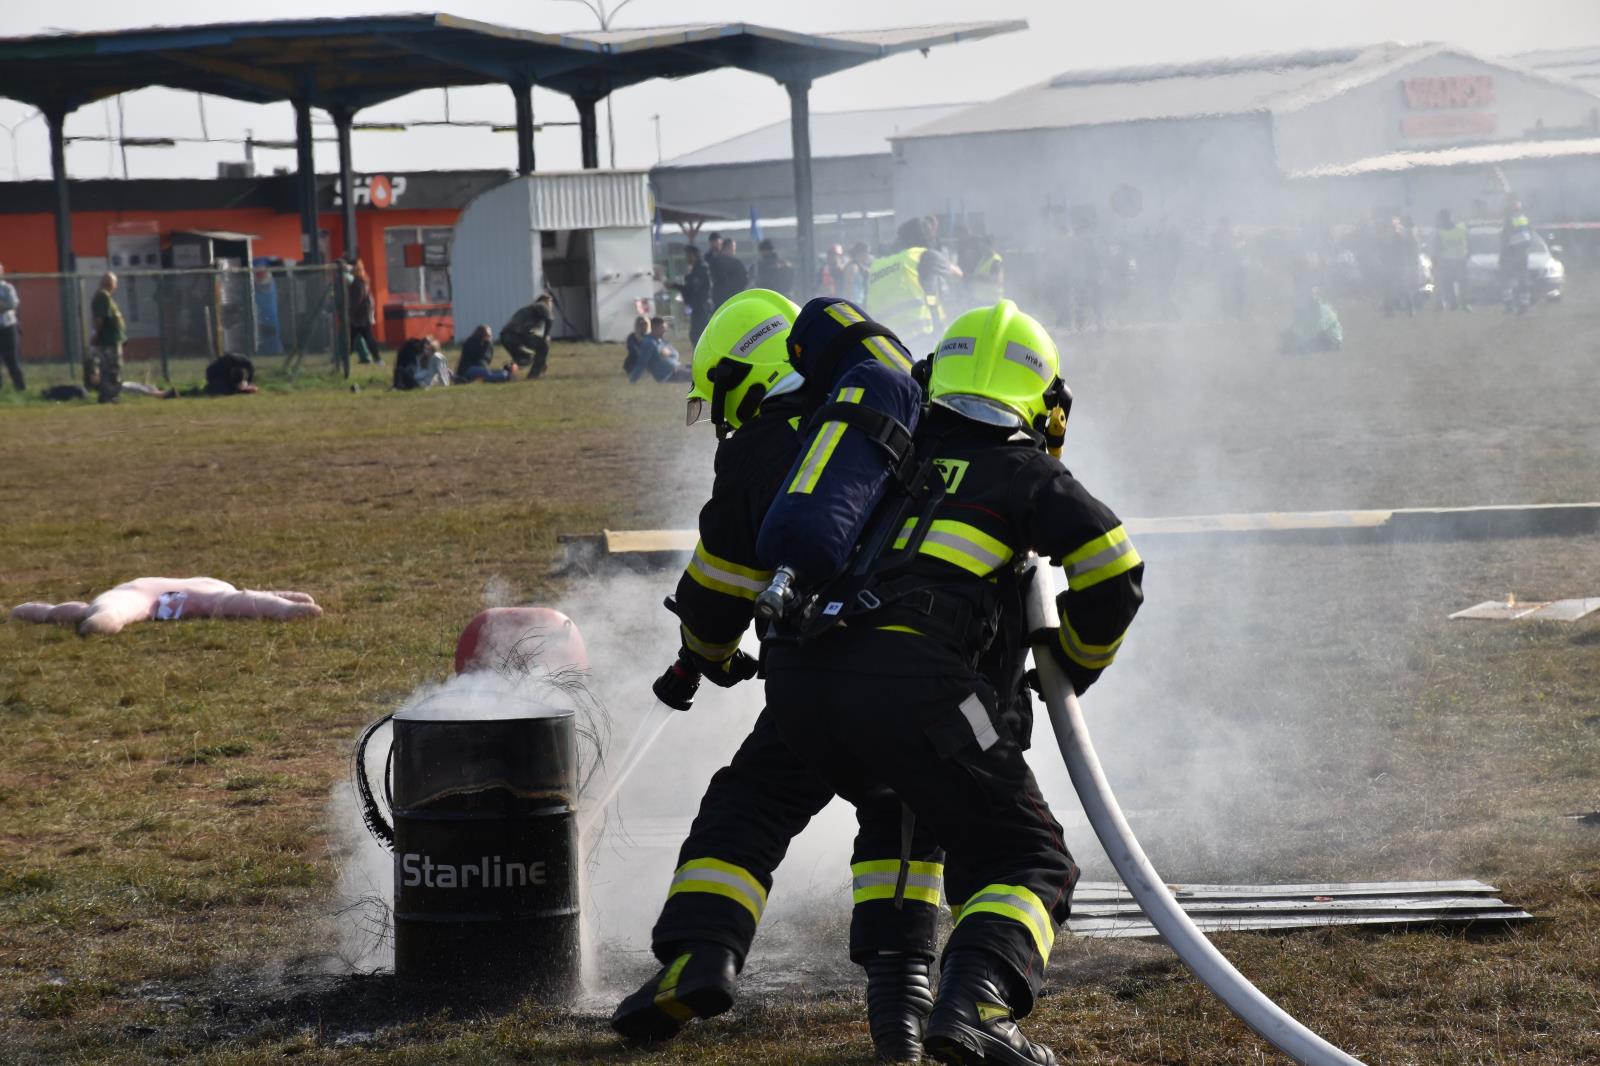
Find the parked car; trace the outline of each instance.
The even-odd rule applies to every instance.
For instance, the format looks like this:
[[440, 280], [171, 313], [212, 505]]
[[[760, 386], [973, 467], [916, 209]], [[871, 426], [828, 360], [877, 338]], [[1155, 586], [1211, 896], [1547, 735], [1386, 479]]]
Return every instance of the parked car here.
[[[1501, 227], [1497, 224], [1470, 225], [1468, 232], [1467, 284], [1473, 301], [1500, 301], [1506, 297], [1506, 284], [1501, 275], [1499, 262]], [[1534, 299], [1556, 302], [1562, 298], [1565, 279], [1564, 265], [1543, 237], [1536, 232], [1533, 236], [1528, 261], [1531, 294]]]

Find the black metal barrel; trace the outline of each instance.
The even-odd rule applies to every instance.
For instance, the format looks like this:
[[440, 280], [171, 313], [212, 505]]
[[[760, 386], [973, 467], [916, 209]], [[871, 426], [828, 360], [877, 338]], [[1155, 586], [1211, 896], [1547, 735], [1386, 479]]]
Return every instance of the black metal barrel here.
[[456, 708], [423, 706], [394, 715], [392, 794], [395, 875], [394, 908], [396, 975], [404, 980], [427, 982], [511, 981], [553, 997], [575, 989], [579, 970], [579, 912], [576, 801], [576, 749], [573, 713], [533, 708], [490, 717], [462, 718]]

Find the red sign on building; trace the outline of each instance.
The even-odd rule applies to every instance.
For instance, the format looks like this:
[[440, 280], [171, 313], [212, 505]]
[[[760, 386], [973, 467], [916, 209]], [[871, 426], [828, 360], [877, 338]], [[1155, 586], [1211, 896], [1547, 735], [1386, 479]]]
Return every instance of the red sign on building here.
[[1402, 84], [1407, 106], [1412, 109], [1421, 110], [1485, 108], [1493, 106], [1495, 102], [1494, 77], [1487, 75], [1420, 77], [1406, 79]]

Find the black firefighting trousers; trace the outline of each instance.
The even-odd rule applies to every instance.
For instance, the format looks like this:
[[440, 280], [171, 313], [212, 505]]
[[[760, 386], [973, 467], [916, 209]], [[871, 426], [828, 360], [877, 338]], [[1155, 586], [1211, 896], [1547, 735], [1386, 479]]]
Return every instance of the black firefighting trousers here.
[[944, 951], [982, 950], [1001, 960], [1012, 972], [1013, 1009], [1019, 1017], [1031, 1011], [1057, 928], [1069, 916], [1070, 896], [1079, 872], [1016, 741], [996, 714], [993, 689], [981, 678], [956, 666], [949, 676], [889, 676], [853, 672], [799, 653], [769, 660], [768, 714], [795, 754], [846, 799], [859, 803], [888, 786], [916, 812], [918, 823], [946, 846], [951, 859], [946, 892], [957, 922]]
[[[651, 934], [654, 953], [666, 964], [676, 953], [673, 944], [694, 940], [718, 943], [734, 951], [742, 968], [772, 887], [772, 876], [792, 840], [833, 797], [835, 791], [796, 757], [775, 730], [771, 711], [764, 711], [728, 766], [714, 774], [683, 847], [665, 906]], [[849, 957], [858, 962], [877, 952], [900, 952], [933, 959], [944, 862], [935, 837], [925, 823], [908, 824], [904, 807], [893, 793], [881, 786], [862, 790], [856, 803], [859, 827], [851, 862], [853, 907]], [[910, 850], [899, 905], [895, 899], [905, 832], [910, 829]]]

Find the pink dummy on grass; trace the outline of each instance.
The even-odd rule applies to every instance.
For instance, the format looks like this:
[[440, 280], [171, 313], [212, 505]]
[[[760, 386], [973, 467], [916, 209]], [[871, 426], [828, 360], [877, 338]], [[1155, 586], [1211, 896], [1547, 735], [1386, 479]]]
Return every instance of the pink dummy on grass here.
[[28, 602], [12, 608], [12, 617], [20, 621], [75, 626], [81, 636], [116, 634], [128, 624], [145, 620], [167, 621], [194, 618], [260, 618], [282, 620], [319, 617], [323, 612], [310, 596], [300, 592], [242, 590], [224, 581], [205, 577], [187, 578], [145, 577], [126, 582], [96, 597], [92, 603], [75, 601], [59, 604]]

